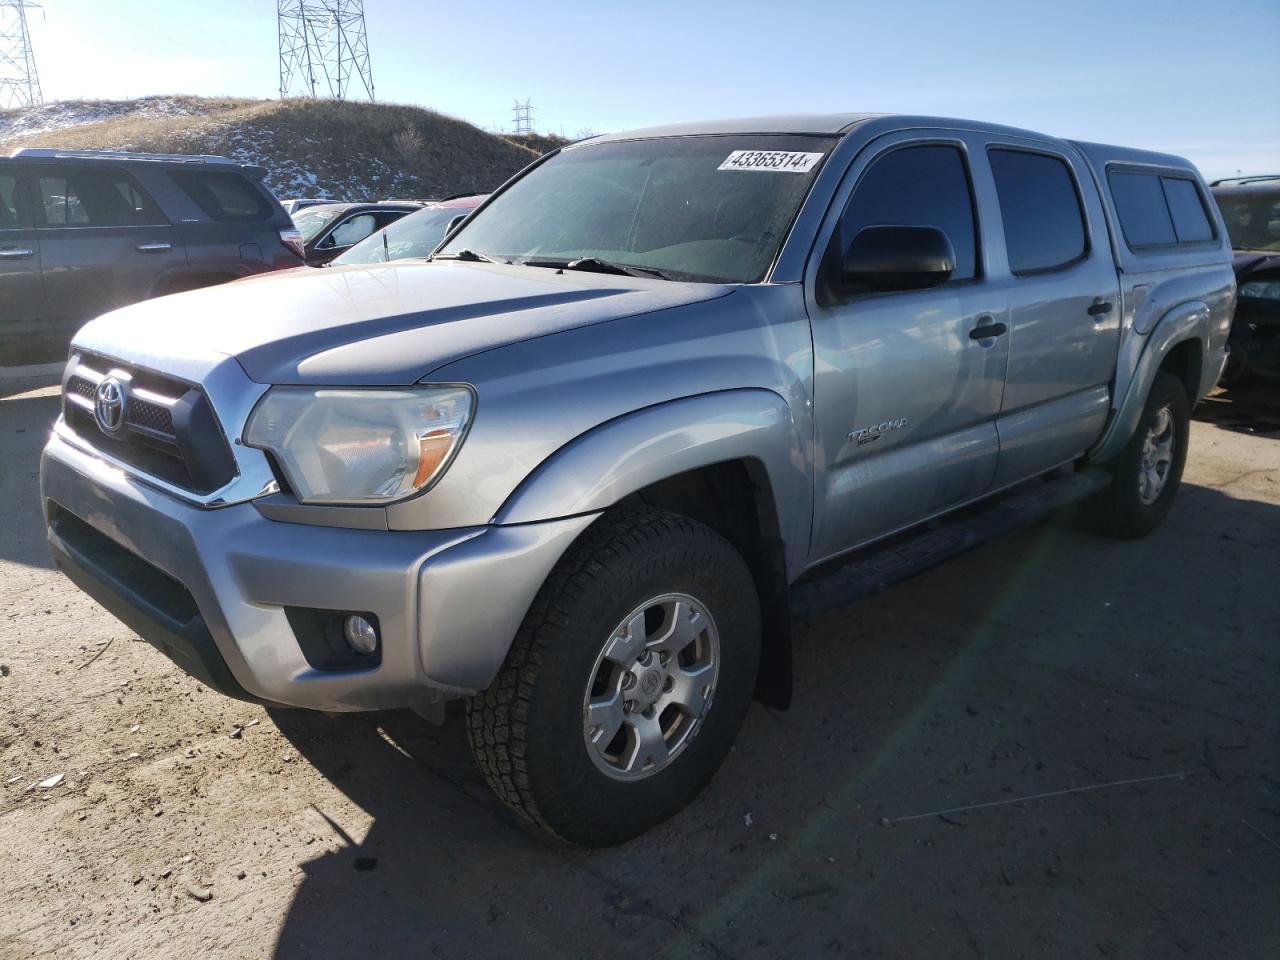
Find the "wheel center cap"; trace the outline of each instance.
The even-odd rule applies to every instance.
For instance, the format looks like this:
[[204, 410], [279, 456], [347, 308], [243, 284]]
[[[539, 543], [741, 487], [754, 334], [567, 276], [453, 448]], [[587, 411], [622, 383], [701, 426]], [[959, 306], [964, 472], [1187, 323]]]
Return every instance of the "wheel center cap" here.
[[663, 686], [663, 678], [659, 670], [652, 670], [644, 673], [639, 682], [639, 690], [647, 699], [654, 699]]

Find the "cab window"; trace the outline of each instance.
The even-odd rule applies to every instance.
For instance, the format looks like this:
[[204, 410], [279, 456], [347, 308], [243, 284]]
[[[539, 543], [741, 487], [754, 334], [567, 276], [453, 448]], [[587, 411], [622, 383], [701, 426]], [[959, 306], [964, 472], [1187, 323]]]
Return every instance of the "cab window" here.
[[1016, 277], [1061, 269], [1083, 258], [1087, 249], [1087, 236], [1075, 181], [1066, 163], [1058, 157], [1020, 150], [992, 149], [988, 154], [997, 192], [1010, 270]]
[[849, 201], [841, 221], [840, 232], [841, 250], [846, 249], [862, 228], [875, 225], [926, 226], [938, 228], [949, 237], [955, 256], [955, 268], [950, 281], [972, 280], [977, 274], [975, 215], [967, 165], [960, 149], [949, 145], [922, 145], [896, 149], [875, 160], [864, 173]]

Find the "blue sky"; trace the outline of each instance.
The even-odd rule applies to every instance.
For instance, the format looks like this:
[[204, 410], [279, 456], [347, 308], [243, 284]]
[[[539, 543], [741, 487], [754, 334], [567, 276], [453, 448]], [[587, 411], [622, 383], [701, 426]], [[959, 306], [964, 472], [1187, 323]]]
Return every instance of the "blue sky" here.
[[[654, 0], [641, 3], [364, 0], [378, 99], [428, 106], [491, 129], [510, 128], [513, 99], [532, 99], [537, 129], [571, 136], [586, 128], [600, 132], [678, 120], [791, 111], [905, 111], [1003, 122], [1059, 135], [1169, 151], [1191, 157], [1208, 177], [1280, 170], [1280, 4], [1277, 0], [1175, 0], [914, 2]], [[275, 0], [41, 0], [44, 10], [29, 13], [46, 98], [118, 98], [163, 93], [275, 97], [277, 86]]]

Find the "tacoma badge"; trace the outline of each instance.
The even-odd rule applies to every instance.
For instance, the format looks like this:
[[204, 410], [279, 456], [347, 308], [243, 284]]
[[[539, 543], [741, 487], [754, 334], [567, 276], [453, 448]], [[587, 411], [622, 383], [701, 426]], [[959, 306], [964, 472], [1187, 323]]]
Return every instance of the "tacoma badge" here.
[[901, 429], [907, 424], [907, 417], [884, 421], [868, 427], [855, 429], [849, 432], [848, 438], [856, 441], [858, 445], [864, 445], [879, 439], [886, 433]]

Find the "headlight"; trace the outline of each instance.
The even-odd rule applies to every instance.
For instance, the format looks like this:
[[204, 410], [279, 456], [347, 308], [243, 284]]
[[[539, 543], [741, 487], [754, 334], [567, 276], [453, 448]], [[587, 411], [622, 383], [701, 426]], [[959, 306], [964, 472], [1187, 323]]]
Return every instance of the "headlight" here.
[[272, 452], [298, 501], [313, 503], [374, 504], [394, 501], [425, 489], [441, 474], [462, 440], [474, 405], [473, 394], [467, 387], [364, 389], [277, 387], [271, 388], [251, 413], [243, 435], [246, 444]]

